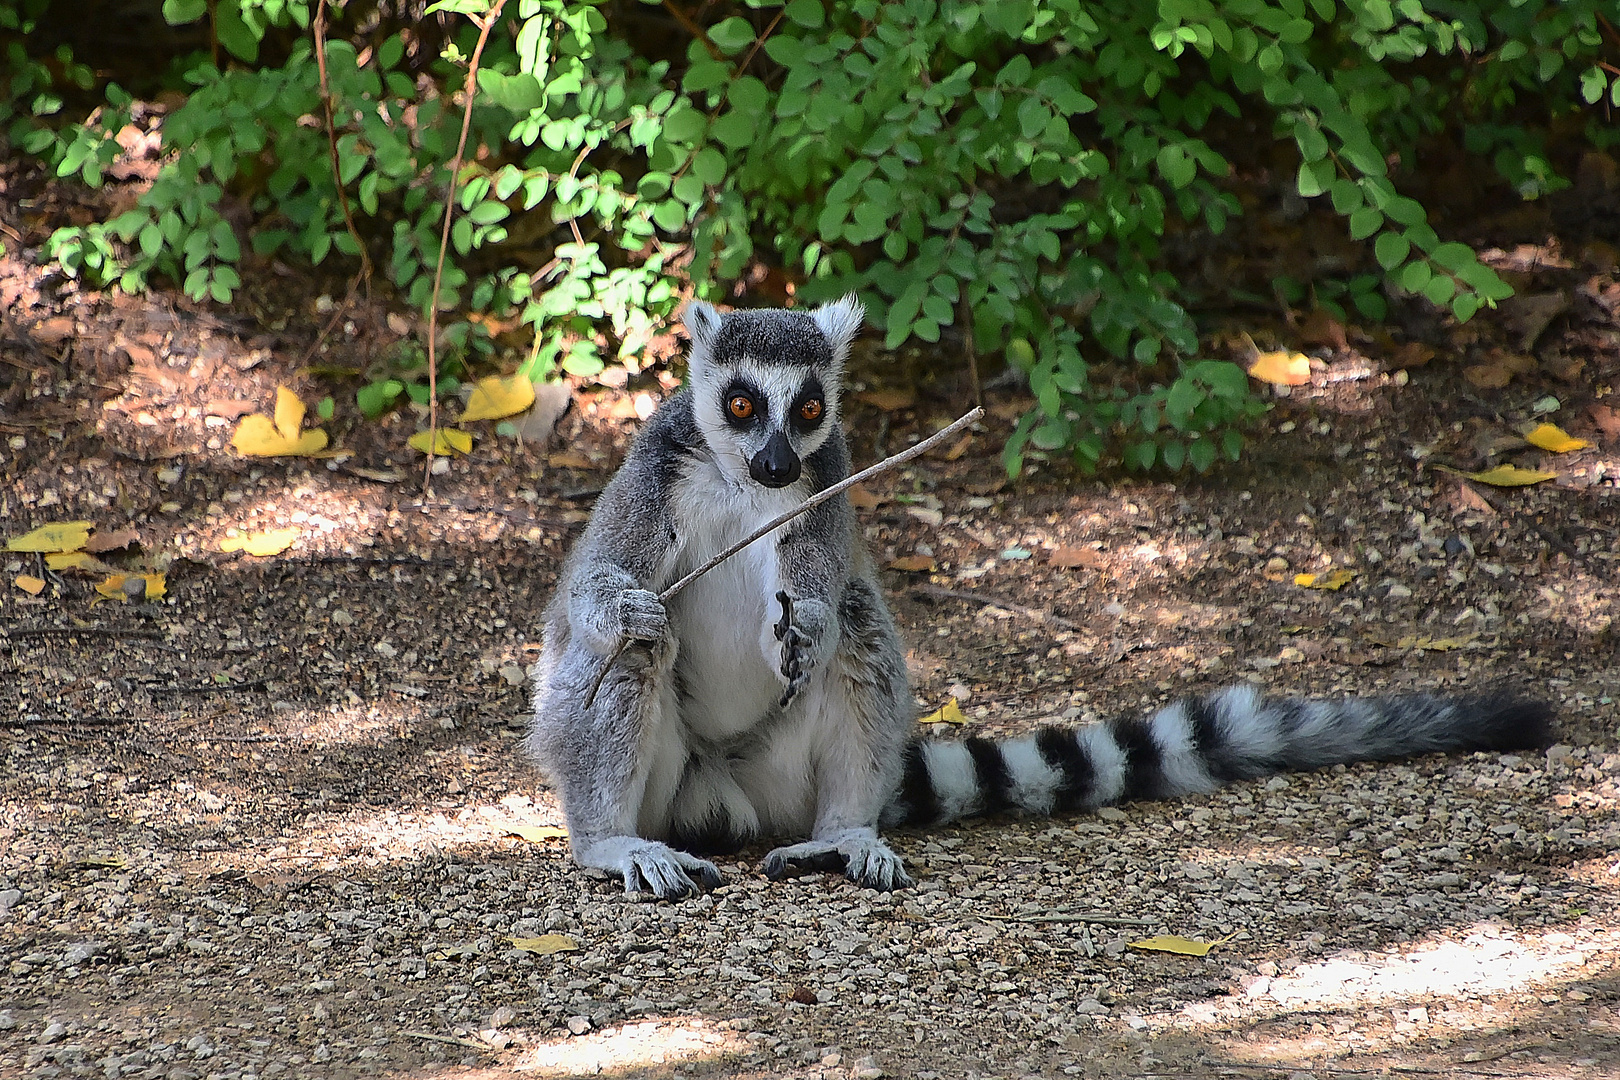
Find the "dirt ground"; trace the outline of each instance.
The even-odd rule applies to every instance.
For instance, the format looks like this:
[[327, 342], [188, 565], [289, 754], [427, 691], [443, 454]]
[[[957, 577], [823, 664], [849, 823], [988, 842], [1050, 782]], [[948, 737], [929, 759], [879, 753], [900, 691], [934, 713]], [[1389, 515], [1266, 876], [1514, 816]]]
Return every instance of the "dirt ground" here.
[[[254, 1080], [259, 1077], [625, 1075], [1305, 1077], [1386, 1073], [1580, 1077], [1620, 1075], [1620, 630], [1619, 299], [1614, 263], [1526, 246], [1492, 254], [1528, 298], [1458, 330], [1433, 321], [1317, 344], [1312, 383], [1275, 399], [1242, 464], [1196, 480], [1086, 479], [1048, 462], [1008, 485], [998, 451], [1023, 403], [1016, 388], [990, 391], [991, 420], [969, 446], [873, 485], [859, 504], [888, 591], [910, 646], [920, 714], [955, 698], [980, 734], [1087, 721], [1249, 678], [1280, 693], [1502, 690], [1555, 703], [1559, 744], [1540, 752], [1365, 765], [1242, 785], [1209, 797], [1050, 821], [993, 819], [893, 837], [921, 884], [886, 896], [819, 873], [767, 884], [748, 850], [712, 896], [678, 905], [648, 903], [568, 866], [556, 801], [517, 750], [542, 609], [566, 548], [642, 415], [676, 383], [663, 367], [617, 387], [582, 386], [550, 441], [521, 443], [488, 431], [423, 494], [411, 411], [365, 423], [309, 365], [354, 363], [413, 325], [367, 304], [341, 310], [328, 339], [311, 349], [333, 307], [303, 295], [280, 311], [198, 309], [172, 296], [114, 298], [40, 272], [14, 244], [0, 263], [0, 533], [81, 518], [137, 538], [98, 557], [124, 571], [162, 570], [166, 596], [102, 599], [93, 576], [5, 553], [0, 616], [0, 1076]], [[956, 364], [862, 352], [850, 425], [858, 464], [893, 451], [966, 407]], [[227, 444], [243, 407], [269, 412], [277, 385], [339, 400], [331, 458], [242, 459]], [[1494, 489], [1448, 473], [1502, 463], [1550, 468], [1556, 480]], [[233, 535], [286, 526], [299, 530], [289, 550], [267, 558], [220, 550]], [[1526, 447], [1519, 434], [1542, 418], [1593, 444], [1561, 455]], [[1159, 933], [1221, 943], [1201, 958], [1129, 947]], [[1337, 592], [1301, 588], [1296, 573], [1354, 570]], [[541, 935], [562, 935], [576, 948], [545, 954]], [[37, 597], [12, 585], [20, 574], [45, 582]]]

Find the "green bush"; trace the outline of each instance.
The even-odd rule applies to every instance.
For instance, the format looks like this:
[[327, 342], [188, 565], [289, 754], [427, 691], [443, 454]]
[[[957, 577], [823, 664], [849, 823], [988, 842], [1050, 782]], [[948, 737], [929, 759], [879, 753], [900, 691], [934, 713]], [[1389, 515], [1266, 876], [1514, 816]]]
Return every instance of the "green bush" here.
[[[718, 19], [674, 52], [665, 12], [623, 3], [511, 0], [481, 59], [469, 146], [486, 148], [460, 174], [445, 301], [475, 310], [517, 311], [537, 336], [526, 371], [589, 374], [632, 356], [676, 303], [679, 280], [716, 296], [758, 255], [791, 268], [807, 301], [858, 289], [889, 348], [942, 341], [948, 327], [1026, 372], [1037, 404], [1006, 446], [1012, 471], [1031, 450], [1068, 453], [1087, 468], [1111, 454], [1138, 468], [1205, 469], [1241, 450], [1240, 424], [1260, 409], [1235, 366], [1200, 358], [1196, 328], [1160, 251], [1170, 229], [1223, 230], [1240, 209], [1229, 178], [1257, 127], [1297, 155], [1296, 192], [1331, 209], [1369, 250], [1369, 273], [1311, 284], [1319, 300], [1382, 318], [1386, 294], [1420, 296], [1465, 320], [1511, 292], [1464, 244], [1441, 238], [1398, 178], [1432, 144], [1479, 156], [1526, 199], [1563, 185], [1542, 142], [1551, 125], [1575, 116], [1601, 144], [1597, 104], [1620, 103], [1620, 82], [1598, 63], [1600, 0], [961, 0], [800, 0], [711, 5]], [[340, 182], [360, 234], [411, 303], [427, 305], [459, 128], [458, 93], [485, 0], [441, 0], [423, 26], [336, 23], [326, 49], [341, 174], [332, 176], [311, 36], [314, 0], [164, 0], [170, 23], [206, 22], [221, 63], [201, 52], [178, 59], [170, 78], [190, 89], [161, 129], [169, 157], [136, 208], [108, 222], [59, 230], [49, 248], [64, 270], [135, 291], [160, 274], [199, 299], [232, 300], [241, 241], [221, 208], [228, 197], [251, 208], [253, 249], [316, 263], [361, 252], [344, 221]], [[134, 97], [60, 53], [48, 63], [27, 49], [45, 0], [0, 0], [12, 142], [92, 187], [101, 184]], [[368, 415], [389, 408], [404, 384], [390, 375], [363, 390]], [[509, 231], [518, 219], [540, 256], [518, 265]], [[96, 112], [64, 108], [94, 88], [102, 99]], [[261, 63], [268, 37], [293, 44]]]

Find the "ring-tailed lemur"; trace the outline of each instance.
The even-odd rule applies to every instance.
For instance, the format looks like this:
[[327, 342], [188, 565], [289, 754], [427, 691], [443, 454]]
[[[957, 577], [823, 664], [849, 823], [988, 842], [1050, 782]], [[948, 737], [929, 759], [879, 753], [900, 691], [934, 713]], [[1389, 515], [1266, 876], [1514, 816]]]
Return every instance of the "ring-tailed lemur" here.
[[[843, 365], [864, 313], [853, 297], [810, 311], [755, 310], [721, 315], [708, 304], [692, 303], [684, 317], [692, 339], [689, 386], [668, 399], [647, 422], [568, 559], [546, 617], [529, 748], [547, 769], [564, 803], [573, 856], [582, 867], [620, 875], [626, 887], [673, 899], [720, 883], [717, 867], [690, 852], [733, 851], [755, 837], [810, 838], [769, 852], [764, 869], [777, 878], [792, 864], [839, 869], [859, 884], [889, 890], [911, 881], [877, 827], [941, 821], [1011, 808], [1041, 814], [1212, 790], [1228, 781], [1337, 763], [1445, 751], [1522, 748], [1547, 740], [1549, 709], [1513, 699], [1402, 697], [1334, 701], [1264, 700], [1246, 685], [1171, 705], [1155, 714], [1009, 740], [917, 740], [903, 651], [846, 499], [835, 499], [794, 519], [695, 581], [664, 608], [656, 593], [715, 553], [849, 473], [840, 418]], [[632, 640], [586, 708], [589, 689], [623, 637]]]

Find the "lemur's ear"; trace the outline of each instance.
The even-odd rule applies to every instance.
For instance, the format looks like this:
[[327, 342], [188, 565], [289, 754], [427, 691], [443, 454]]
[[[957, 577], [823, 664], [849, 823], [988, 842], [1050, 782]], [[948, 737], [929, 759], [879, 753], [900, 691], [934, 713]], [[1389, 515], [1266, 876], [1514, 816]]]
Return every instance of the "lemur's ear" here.
[[847, 356], [850, 345], [864, 322], [864, 307], [852, 292], [841, 299], [823, 305], [811, 312], [811, 317], [826, 336], [831, 347], [835, 364], [841, 367]]
[[714, 339], [721, 325], [721, 315], [711, 304], [698, 300], [693, 300], [687, 306], [683, 315], [683, 321], [691, 338], [692, 343], [689, 362], [693, 369], [701, 368], [706, 364]]

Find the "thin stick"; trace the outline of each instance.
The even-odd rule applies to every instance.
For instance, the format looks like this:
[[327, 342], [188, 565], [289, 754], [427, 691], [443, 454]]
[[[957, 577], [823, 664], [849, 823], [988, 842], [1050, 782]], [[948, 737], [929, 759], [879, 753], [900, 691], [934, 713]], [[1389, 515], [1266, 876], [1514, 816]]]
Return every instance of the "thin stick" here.
[[[952, 424], [926, 439], [817, 493], [790, 510], [779, 515], [743, 539], [733, 544], [662, 591], [657, 598], [665, 604], [694, 581], [757, 540], [789, 521], [842, 494], [853, 486], [916, 458], [979, 420], [985, 414], [982, 408], [976, 407]], [[590, 708], [608, 672], [628, 647], [631, 639], [625, 637], [595, 677], [585, 700], [585, 708]]]
[[488, 1044], [471, 1040], [439, 1035], [427, 1032], [411, 1031], [401, 1033], [407, 1037], [420, 1039], [479, 1050], [487, 1053], [494, 1052], [493, 1047]]
[[430, 296], [428, 319], [427, 363], [429, 386], [429, 437], [423, 481], [423, 491], [430, 491], [438, 429], [437, 370], [437, 314], [442, 284], [443, 271], [449, 245], [460, 173], [462, 168], [477, 90], [477, 75], [480, 58], [492, 30], [500, 16], [506, 0], [492, 0], [488, 10], [482, 17], [468, 16], [480, 32], [469, 62], [464, 88], [464, 111], [456, 153], [450, 167], [440, 241]]
[[976, 914], [973, 918], [1036, 924], [1080, 923], [1111, 927], [1133, 928], [1153, 926], [1157, 924], [1152, 920], [1106, 915], [1078, 914], [1062, 914], [1022, 916], [989, 914]]

